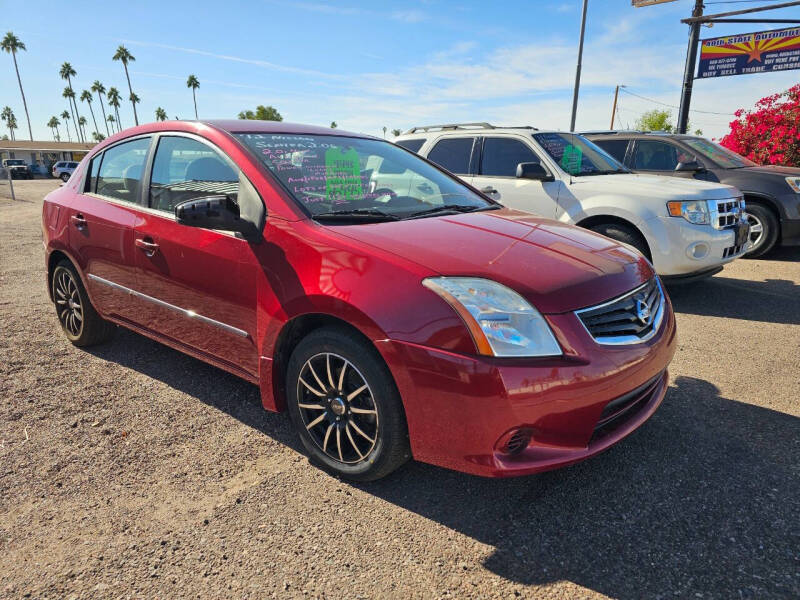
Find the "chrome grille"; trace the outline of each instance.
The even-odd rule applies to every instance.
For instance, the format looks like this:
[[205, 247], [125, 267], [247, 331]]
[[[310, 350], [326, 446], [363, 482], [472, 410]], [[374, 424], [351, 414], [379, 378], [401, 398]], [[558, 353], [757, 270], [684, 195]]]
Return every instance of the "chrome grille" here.
[[708, 202], [711, 215], [711, 223], [715, 229], [725, 229], [733, 227], [743, 219], [745, 203], [742, 197], [736, 197], [722, 200], [711, 200]]
[[643, 285], [615, 299], [600, 305], [579, 310], [575, 313], [590, 334], [598, 343], [608, 345], [632, 344], [643, 342], [651, 338], [658, 330], [663, 318], [665, 299], [661, 284], [656, 276]]

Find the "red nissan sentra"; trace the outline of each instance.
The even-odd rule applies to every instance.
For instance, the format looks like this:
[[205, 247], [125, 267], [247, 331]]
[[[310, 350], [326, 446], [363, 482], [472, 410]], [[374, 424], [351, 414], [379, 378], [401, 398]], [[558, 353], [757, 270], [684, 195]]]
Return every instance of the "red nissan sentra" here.
[[483, 476], [523, 475], [564, 466], [601, 452], [633, 431], [652, 415], [666, 394], [668, 365], [676, 348], [675, 323], [670, 302], [649, 263], [632, 249], [589, 231], [506, 209], [421, 157], [383, 140], [319, 127], [242, 120], [237, 121], [153, 123], [124, 131], [96, 146], [65, 185], [47, 196], [42, 210], [48, 289], [65, 335], [77, 347], [107, 341], [119, 324], [258, 384], [266, 410], [287, 411], [313, 461], [353, 480], [372, 480], [388, 474], [410, 458]]

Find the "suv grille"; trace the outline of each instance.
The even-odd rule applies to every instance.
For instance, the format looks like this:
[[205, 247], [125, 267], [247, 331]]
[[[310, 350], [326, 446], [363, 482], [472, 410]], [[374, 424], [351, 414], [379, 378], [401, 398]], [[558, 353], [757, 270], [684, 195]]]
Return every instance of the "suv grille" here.
[[734, 198], [722, 200], [713, 200], [709, 201], [709, 206], [711, 214], [711, 222], [714, 228], [719, 229], [724, 229], [732, 227], [741, 221], [743, 217], [745, 204], [743, 198]]
[[608, 345], [633, 344], [646, 341], [655, 335], [663, 318], [665, 299], [661, 284], [656, 276], [645, 284], [618, 298], [597, 306], [580, 310], [575, 313], [597, 343]]

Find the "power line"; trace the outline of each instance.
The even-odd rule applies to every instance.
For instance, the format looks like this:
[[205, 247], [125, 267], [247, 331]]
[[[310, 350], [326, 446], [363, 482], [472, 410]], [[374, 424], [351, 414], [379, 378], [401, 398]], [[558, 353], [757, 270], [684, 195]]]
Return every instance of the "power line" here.
[[[620, 91], [650, 102], [664, 106], [672, 108], [678, 108], [678, 106], [670, 104], [656, 100], [631, 92], [624, 88], [621, 88]], [[690, 112], [718, 115], [727, 116], [736, 116], [732, 113], [719, 112], [711, 111], [707, 111], [691, 109]]]

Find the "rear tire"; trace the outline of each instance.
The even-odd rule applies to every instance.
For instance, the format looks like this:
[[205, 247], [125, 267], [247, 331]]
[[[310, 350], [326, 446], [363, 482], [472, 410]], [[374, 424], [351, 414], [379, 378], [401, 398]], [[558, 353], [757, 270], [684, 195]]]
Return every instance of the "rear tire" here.
[[68, 182], [69, 178], [70, 178], [70, 174], [65, 172], [60, 175], [60, 179], [65, 183]]
[[637, 230], [629, 226], [615, 223], [600, 224], [589, 227], [590, 230], [615, 240], [632, 246], [636, 249], [649, 260], [653, 260], [645, 239]]
[[88, 295], [73, 265], [68, 260], [63, 260], [55, 267], [51, 280], [51, 290], [57, 317], [64, 333], [73, 345], [80, 347], [85, 347], [105, 342], [112, 338], [116, 330], [115, 325], [101, 318], [89, 300]]
[[311, 460], [334, 474], [356, 481], [369, 481], [381, 478], [398, 468], [410, 458], [410, 451], [406, 421], [402, 403], [388, 369], [376, 350], [356, 335], [342, 328], [325, 327], [312, 332], [299, 343], [290, 357], [287, 369], [287, 399], [290, 418]]
[[746, 202], [745, 211], [751, 230], [750, 240], [753, 244], [753, 248], [744, 255], [748, 258], [756, 258], [762, 256], [772, 250], [776, 244], [778, 239], [778, 221], [772, 211], [767, 207], [761, 204], [757, 203]]

